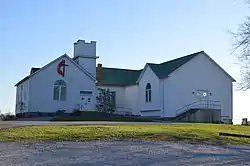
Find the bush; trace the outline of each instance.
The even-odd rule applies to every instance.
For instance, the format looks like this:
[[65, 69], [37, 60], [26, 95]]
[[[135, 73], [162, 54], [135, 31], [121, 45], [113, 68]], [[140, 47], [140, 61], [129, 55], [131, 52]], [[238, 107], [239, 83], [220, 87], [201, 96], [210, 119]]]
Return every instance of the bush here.
[[15, 115], [17, 116], [15, 117], [20, 118], [22, 118], [26, 115], [23, 113], [19, 113]]
[[97, 102], [96, 107], [97, 111], [101, 112], [110, 113], [110, 114], [115, 112], [115, 92], [113, 92], [108, 89], [106, 89], [98, 88], [98, 92], [99, 92], [98, 96], [96, 98]]
[[73, 111], [71, 115], [74, 116], [81, 116], [82, 111], [81, 111], [77, 109], [73, 110]]
[[8, 113], [4, 114], [0, 112], [0, 119], [4, 121], [10, 120], [14, 120], [18, 118], [14, 115], [10, 113]]
[[47, 113], [47, 116], [52, 117], [53, 117], [57, 114], [55, 113]]
[[63, 115], [66, 111], [67, 110], [58, 110], [56, 113], [57, 117], [59, 115]]
[[42, 116], [42, 113], [40, 111], [37, 111], [37, 116], [40, 116], [38, 117]]
[[150, 122], [153, 121], [148, 118], [143, 118], [128, 116], [120, 115], [116, 114], [112, 114], [103, 112], [93, 111], [80, 111], [76, 109], [69, 116], [66, 114], [62, 116], [58, 116], [51, 120], [54, 121], [115, 121], [132, 122]]

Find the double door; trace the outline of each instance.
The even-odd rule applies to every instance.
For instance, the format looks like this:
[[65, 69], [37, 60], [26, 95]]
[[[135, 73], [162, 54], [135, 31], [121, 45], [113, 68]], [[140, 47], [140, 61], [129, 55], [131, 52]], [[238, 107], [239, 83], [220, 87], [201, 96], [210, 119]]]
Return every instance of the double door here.
[[92, 91], [80, 91], [79, 102], [79, 109], [82, 111], [88, 111], [93, 109], [93, 95]]

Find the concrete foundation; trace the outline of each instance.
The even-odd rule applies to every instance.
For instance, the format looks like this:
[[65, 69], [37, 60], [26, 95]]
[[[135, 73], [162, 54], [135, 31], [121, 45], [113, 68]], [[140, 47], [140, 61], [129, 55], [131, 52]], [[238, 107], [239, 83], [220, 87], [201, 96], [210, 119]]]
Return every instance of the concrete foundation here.
[[198, 109], [197, 111], [193, 111], [195, 112], [188, 114], [187, 112], [187, 115], [180, 120], [182, 121], [193, 122], [210, 123], [216, 123], [221, 121], [221, 110], [209, 109]]

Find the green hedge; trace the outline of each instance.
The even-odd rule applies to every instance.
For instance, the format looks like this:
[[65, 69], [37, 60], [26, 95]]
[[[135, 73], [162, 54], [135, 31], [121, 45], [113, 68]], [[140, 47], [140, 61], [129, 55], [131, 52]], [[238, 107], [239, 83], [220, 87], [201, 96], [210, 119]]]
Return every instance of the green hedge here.
[[144, 118], [135, 116], [127, 116], [112, 114], [108, 114], [103, 112], [91, 111], [83, 111], [75, 113], [77, 112], [69, 114], [60, 115], [55, 117], [52, 121], [121, 121], [138, 122], [148, 122], [153, 121], [148, 118]]

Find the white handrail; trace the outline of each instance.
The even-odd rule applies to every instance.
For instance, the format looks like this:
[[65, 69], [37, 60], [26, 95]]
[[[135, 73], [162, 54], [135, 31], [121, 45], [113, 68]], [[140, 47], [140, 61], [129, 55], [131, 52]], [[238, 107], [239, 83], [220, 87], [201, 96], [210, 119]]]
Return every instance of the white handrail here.
[[200, 108], [204, 108], [217, 109], [221, 109], [221, 106], [220, 101], [206, 100], [198, 100], [200, 101], [196, 101], [192, 103], [186, 105], [176, 110], [176, 116], [180, 115], [180, 114], [184, 113], [189, 110], [191, 109], [198, 108], [196, 109]]

